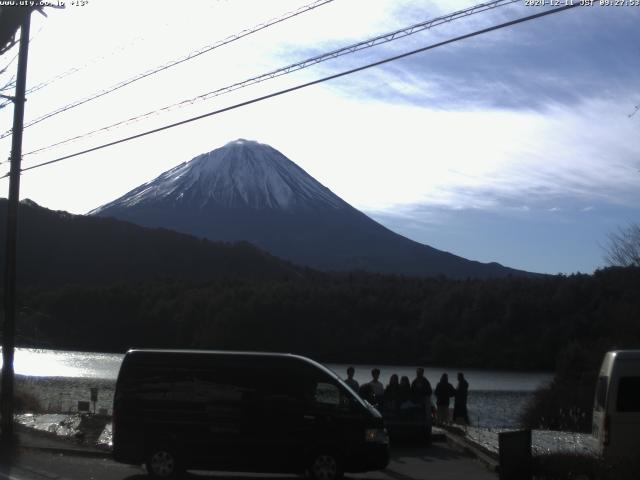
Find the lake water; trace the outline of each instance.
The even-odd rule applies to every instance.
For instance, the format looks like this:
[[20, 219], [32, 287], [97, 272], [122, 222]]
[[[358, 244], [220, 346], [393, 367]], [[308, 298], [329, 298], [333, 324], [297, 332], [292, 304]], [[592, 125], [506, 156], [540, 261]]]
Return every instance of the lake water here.
[[[547, 373], [539, 373], [473, 369], [464, 369], [441, 367], [424, 367], [426, 377], [434, 388], [443, 373], [447, 373], [450, 381], [455, 387], [458, 372], [462, 371], [469, 384], [471, 390], [496, 391], [508, 391], [531, 392], [550, 381], [553, 375]], [[378, 367], [381, 371], [380, 380], [384, 385], [388, 384], [389, 378], [393, 373], [401, 377], [405, 374], [411, 381], [416, 375], [416, 366], [353, 365], [356, 370], [354, 377], [361, 384], [371, 380], [371, 370]], [[326, 365], [343, 378], [346, 378], [346, 369], [349, 365], [331, 364]]]
[[[78, 352], [17, 348], [15, 355], [14, 368], [17, 375], [17, 388], [30, 393], [37, 398], [44, 409], [55, 412], [68, 412], [77, 411], [78, 401], [90, 401], [90, 387], [99, 389], [96, 411], [104, 410], [111, 414], [114, 387], [123, 355], [87, 352]], [[465, 369], [464, 372], [470, 387], [468, 404], [471, 421], [476, 425], [495, 427], [508, 427], [517, 426], [518, 416], [536, 389], [550, 381], [553, 375], [547, 373], [523, 373], [491, 370]], [[376, 365], [381, 371], [380, 379], [385, 385], [393, 373], [407, 376], [412, 380], [415, 376], [415, 366], [394, 366]], [[425, 367], [425, 374], [434, 388], [442, 373], [448, 373], [450, 381], [454, 386], [458, 369], [442, 367]], [[370, 380], [370, 372], [374, 365], [355, 365], [356, 379], [361, 384]], [[347, 365], [328, 364], [327, 366], [344, 378]]]

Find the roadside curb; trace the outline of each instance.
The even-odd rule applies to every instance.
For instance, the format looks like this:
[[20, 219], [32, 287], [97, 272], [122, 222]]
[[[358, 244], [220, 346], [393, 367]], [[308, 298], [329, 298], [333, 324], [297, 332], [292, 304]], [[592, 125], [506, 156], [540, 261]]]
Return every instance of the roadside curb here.
[[444, 430], [447, 442], [469, 453], [475, 457], [487, 467], [491, 472], [499, 472], [499, 464], [498, 459], [462, 436], [448, 430]]
[[81, 447], [83, 446], [68, 445], [69, 440], [61, 439], [48, 432], [33, 430], [21, 425], [15, 424], [16, 438], [15, 448], [20, 449], [41, 451], [59, 455], [69, 455], [94, 458], [110, 458], [112, 455], [111, 451], [94, 448], [90, 446]]
[[65, 455], [95, 458], [112, 458], [112, 453], [105, 451], [77, 449], [65, 448], [39, 446], [24, 444], [17, 445], [17, 449], [34, 450], [41, 451], [61, 455]]
[[447, 437], [446, 432], [442, 429], [437, 427], [433, 427], [430, 439], [433, 442], [445, 442], [447, 441]]

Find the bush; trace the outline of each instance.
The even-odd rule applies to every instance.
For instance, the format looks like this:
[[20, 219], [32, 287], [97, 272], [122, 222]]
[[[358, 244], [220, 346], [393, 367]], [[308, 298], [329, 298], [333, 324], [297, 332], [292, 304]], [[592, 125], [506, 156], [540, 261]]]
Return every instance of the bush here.
[[536, 391], [532, 399], [525, 408], [520, 419], [522, 424], [528, 428], [557, 430], [590, 433], [592, 426], [592, 408], [594, 392], [594, 380], [563, 380], [556, 377], [548, 387], [541, 388]]
[[553, 380], [549, 386], [538, 389], [522, 414], [520, 420], [523, 425], [532, 429], [536, 428], [590, 433], [592, 426], [592, 413], [597, 375], [597, 368], [585, 348], [575, 342], [569, 344], [559, 355], [557, 363], [557, 370]]

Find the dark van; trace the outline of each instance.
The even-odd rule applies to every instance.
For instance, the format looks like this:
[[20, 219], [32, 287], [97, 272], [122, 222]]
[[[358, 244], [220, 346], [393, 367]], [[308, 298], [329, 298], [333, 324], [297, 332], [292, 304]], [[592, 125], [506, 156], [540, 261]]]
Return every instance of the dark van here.
[[152, 476], [170, 478], [187, 469], [285, 473], [309, 473], [318, 480], [339, 479], [343, 472], [361, 472], [386, 468], [389, 460], [389, 441], [380, 414], [356, 394], [332, 371], [307, 358], [288, 354], [212, 351], [160, 350], [131, 350], [125, 355], [117, 380], [113, 413], [113, 452], [116, 461], [138, 465], [144, 463]]

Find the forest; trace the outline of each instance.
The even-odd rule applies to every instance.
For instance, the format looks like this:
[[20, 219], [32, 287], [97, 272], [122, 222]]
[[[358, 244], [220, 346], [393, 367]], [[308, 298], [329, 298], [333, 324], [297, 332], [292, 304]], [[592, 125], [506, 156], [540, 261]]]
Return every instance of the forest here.
[[592, 402], [598, 367], [607, 349], [640, 348], [640, 267], [610, 267], [589, 275], [518, 277], [484, 280], [454, 280], [443, 278], [419, 278], [363, 273], [326, 273], [305, 269], [286, 269], [255, 277], [245, 272], [237, 277], [216, 276], [210, 281], [163, 279], [131, 281], [106, 284], [85, 282], [56, 287], [32, 286], [19, 289], [18, 346], [87, 351], [123, 352], [130, 348], [184, 348], [276, 351], [302, 354], [324, 362], [390, 364], [548, 371], [556, 372], [551, 386], [539, 390], [521, 418], [525, 426], [590, 432]]
[[559, 358], [577, 350], [587, 352], [574, 369], [593, 369], [607, 349], [640, 347], [640, 267], [617, 267], [596, 271], [593, 275], [549, 276], [459, 281], [442, 278], [413, 278], [365, 273], [322, 273], [307, 271], [305, 275], [267, 279], [218, 279], [207, 282], [168, 280], [125, 282], [109, 285], [72, 285], [50, 288], [33, 287], [20, 290], [18, 332], [21, 345], [93, 351], [122, 352], [133, 347], [165, 347], [283, 351], [304, 354], [323, 361], [438, 365], [525, 370], [555, 370]]

